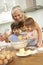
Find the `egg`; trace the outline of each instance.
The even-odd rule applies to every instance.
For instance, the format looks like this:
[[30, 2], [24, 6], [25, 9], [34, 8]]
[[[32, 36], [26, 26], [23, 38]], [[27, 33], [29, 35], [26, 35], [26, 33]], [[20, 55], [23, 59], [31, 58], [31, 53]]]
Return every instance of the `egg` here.
[[10, 62], [14, 59], [12, 58], [8, 60], [10, 61], [8, 62]]
[[3, 65], [3, 60], [0, 59], [0, 65]]
[[12, 52], [8, 50], [7, 53], [8, 54], [10, 54]]
[[6, 58], [9, 60], [13, 57], [9, 54], [7, 54]]
[[15, 52], [13, 51], [12, 50], [11, 55], [14, 59], [15, 55]]
[[5, 55], [4, 54], [0, 54], [0, 59], [5, 59]]
[[7, 64], [8, 62], [8, 60], [6, 59], [4, 59], [4, 64]]
[[3, 54], [6, 56], [7, 54], [6, 50], [3, 50], [2, 53]]

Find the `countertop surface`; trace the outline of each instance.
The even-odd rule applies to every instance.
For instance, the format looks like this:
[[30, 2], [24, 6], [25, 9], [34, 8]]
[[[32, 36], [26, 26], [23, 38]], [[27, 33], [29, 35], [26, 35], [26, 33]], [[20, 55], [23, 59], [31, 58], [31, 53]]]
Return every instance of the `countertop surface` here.
[[32, 55], [21, 57], [16, 56], [14, 60], [15, 61], [11, 61], [13, 62], [6, 64], [9, 65], [43, 65], [43, 50], [41, 53], [37, 53]]

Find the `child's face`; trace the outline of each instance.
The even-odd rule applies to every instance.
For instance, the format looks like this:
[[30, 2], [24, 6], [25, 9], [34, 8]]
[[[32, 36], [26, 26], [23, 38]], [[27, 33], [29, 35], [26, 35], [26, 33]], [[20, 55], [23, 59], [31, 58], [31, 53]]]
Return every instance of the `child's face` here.
[[34, 29], [30, 26], [26, 26], [26, 30], [28, 31], [32, 31]]
[[14, 29], [13, 32], [14, 34], [18, 35], [19, 33], [19, 29]]

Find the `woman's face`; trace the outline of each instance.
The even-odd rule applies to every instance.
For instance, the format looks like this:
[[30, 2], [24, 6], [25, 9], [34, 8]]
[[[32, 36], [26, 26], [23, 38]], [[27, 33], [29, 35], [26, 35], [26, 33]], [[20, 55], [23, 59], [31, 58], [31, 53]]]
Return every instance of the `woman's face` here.
[[24, 17], [23, 18], [23, 13], [19, 10], [15, 10], [13, 14], [13, 17], [16, 21], [21, 22], [22, 21]]

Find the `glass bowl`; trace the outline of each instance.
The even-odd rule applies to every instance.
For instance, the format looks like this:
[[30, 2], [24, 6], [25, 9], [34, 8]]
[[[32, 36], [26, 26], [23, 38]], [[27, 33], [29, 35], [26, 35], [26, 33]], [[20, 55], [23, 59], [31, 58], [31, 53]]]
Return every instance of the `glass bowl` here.
[[20, 40], [22, 41], [12, 42], [11, 40], [11, 45], [15, 48], [13, 49], [18, 49], [26, 47], [28, 43], [27, 40]]

